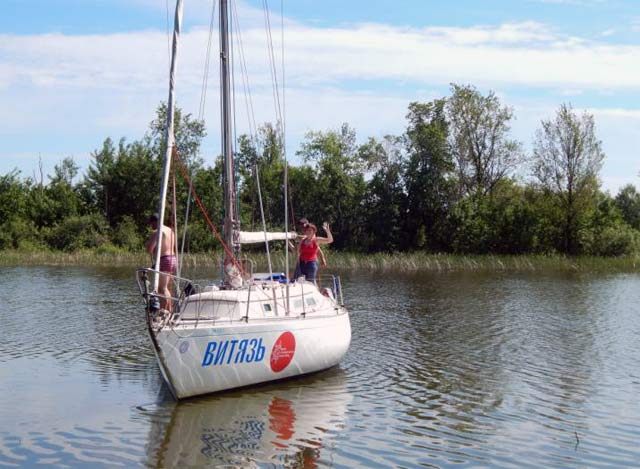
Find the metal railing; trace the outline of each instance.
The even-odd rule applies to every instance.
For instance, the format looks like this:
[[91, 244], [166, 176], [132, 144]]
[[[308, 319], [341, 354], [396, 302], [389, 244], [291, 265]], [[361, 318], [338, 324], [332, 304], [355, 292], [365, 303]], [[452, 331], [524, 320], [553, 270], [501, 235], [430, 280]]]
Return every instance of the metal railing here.
[[341, 280], [340, 276], [333, 275], [329, 274], [324, 274], [317, 276], [316, 281], [319, 290], [324, 294], [324, 290], [327, 289], [331, 292], [333, 298], [340, 306], [344, 306], [344, 300], [343, 296]]
[[[149, 268], [138, 269], [136, 273], [136, 279], [140, 292], [144, 299], [148, 310], [153, 311], [159, 311], [162, 302], [170, 302], [170, 308], [164, 308], [174, 312], [179, 312], [183, 303], [187, 297], [195, 293], [199, 293], [201, 289], [200, 285], [193, 283], [191, 280]], [[154, 292], [152, 288], [152, 280], [154, 275], [158, 275], [167, 279], [169, 291], [172, 293], [169, 296]]]
[[[183, 312], [189, 300], [191, 306], [186, 309], [192, 308], [197, 312], [195, 317], [187, 319], [204, 320], [214, 320], [214, 317], [201, 317], [202, 304], [199, 300], [194, 304], [193, 299], [188, 300], [189, 296], [207, 291], [208, 290], [188, 279], [148, 268], [137, 270], [136, 277], [140, 292], [145, 301], [150, 320], [159, 317], [163, 317], [163, 323], [170, 322], [174, 324], [180, 321]], [[317, 277], [316, 284], [320, 293], [334, 301], [340, 306], [344, 306], [344, 301], [341, 280], [339, 276], [325, 274]], [[160, 275], [167, 279], [170, 295], [168, 296], [155, 292], [152, 288], [154, 275]], [[247, 295], [246, 301], [247, 305], [246, 317], [235, 318], [248, 320], [249, 313], [248, 309], [251, 302], [260, 300], [251, 298], [251, 287], [245, 291]], [[265, 281], [279, 281], [274, 279], [255, 279], [252, 283], [257, 285]], [[283, 304], [287, 304], [286, 300], [282, 298]], [[302, 294], [307, 295], [303, 287]], [[279, 283], [286, 283], [289, 281], [285, 280]], [[285, 310], [284, 315], [288, 316]], [[303, 300], [303, 305], [307, 305]], [[165, 308], [160, 307], [164, 304]]]

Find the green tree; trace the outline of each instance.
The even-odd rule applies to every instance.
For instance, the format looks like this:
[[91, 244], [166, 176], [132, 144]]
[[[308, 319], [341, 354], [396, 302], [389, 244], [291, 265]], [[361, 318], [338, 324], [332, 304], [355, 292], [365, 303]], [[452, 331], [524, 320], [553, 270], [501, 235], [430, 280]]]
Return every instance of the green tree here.
[[67, 217], [49, 231], [47, 238], [50, 246], [56, 249], [72, 252], [80, 249], [89, 248], [96, 248], [104, 245], [110, 243], [110, 230], [104, 218], [99, 214], [94, 213], [88, 215]]
[[625, 221], [614, 199], [607, 193], [599, 192], [596, 197], [596, 204], [588, 210], [585, 223], [579, 234], [581, 252], [592, 255], [611, 256], [627, 255], [633, 253], [638, 247], [639, 233], [630, 227]]
[[[189, 114], [184, 114], [180, 108], [176, 108], [174, 116], [174, 130], [175, 144], [181, 157], [190, 169], [194, 166], [198, 167], [202, 165], [202, 161], [199, 155], [202, 140], [206, 135], [206, 130], [204, 121], [195, 119]], [[163, 102], [158, 106], [156, 113], [156, 117], [150, 124], [150, 136], [152, 148], [152, 153], [161, 160], [165, 158], [166, 148], [167, 108], [167, 104]]]
[[366, 236], [362, 242], [363, 246], [374, 252], [385, 251], [392, 252], [402, 250], [405, 246], [406, 196], [404, 192], [403, 177], [403, 157], [402, 150], [403, 142], [401, 137], [385, 136], [381, 143], [371, 138], [358, 149], [359, 156], [363, 161], [367, 161], [370, 169], [376, 171], [367, 184], [365, 201], [363, 209], [366, 226]]
[[65, 157], [59, 165], [55, 165], [54, 170], [54, 176], [49, 176], [50, 182], [53, 185], [61, 184], [65, 184], [68, 186], [73, 186], [73, 179], [77, 176], [79, 168], [75, 162], [72, 157]]
[[640, 231], [640, 195], [634, 185], [628, 184], [623, 187], [616, 196], [615, 201], [616, 205], [621, 212], [625, 222], [635, 229]]
[[[123, 138], [116, 147], [110, 137], [105, 140], [101, 149], [92, 154], [93, 162], [88, 169], [82, 185], [81, 192], [88, 206], [98, 209], [105, 217], [112, 228], [118, 226], [126, 217], [130, 217], [142, 233], [146, 226], [147, 216], [156, 210], [158, 203], [162, 162], [165, 157], [166, 104], [162, 103], [156, 111], [156, 119], [151, 122], [149, 132], [143, 139], [127, 144]], [[198, 154], [202, 138], [206, 135], [203, 122], [192, 119], [189, 114], [185, 115], [178, 109], [175, 114], [175, 128], [176, 142], [181, 160], [185, 164], [188, 174], [194, 174], [201, 166]], [[176, 178], [176, 195], [182, 207], [186, 202], [188, 191], [187, 185], [180, 169], [182, 163], [175, 161], [172, 167]]]
[[117, 150], [111, 138], [106, 138], [103, 143], [101, 149], [94, 151], [91, 155], [93, 162], [88, 168], [80, 190], [86, 205], [98, 211], [103, 214], [107, 220], [111, 220], [111, 192], [113, 188], [114, 168], [117, 156]]
[[413, 247], [424, 248], [433, 251], [440, 251], [448, 249], [450, 243], [447, 219], [454, 200], [455, 181], [452, 176], [454, 167], [448, 139], [448, 125], [445, 114], [445, 100], [436, 100], [429, 103], [420, 103], [414, 102], [409, 105], [407, 136], [406, 141], [408, 156], [405, 178], [408, 201], [408, 210], [407, 231], [413, 234], [410, 242]]
[[[176, 202], [175, 213], [179, 231], [184, 221], [185, 213], [180, 209], [187, 206], [189, 199], [189, 187], [185, 173], [193, 182], [193, 186], [208, 211], [216, 211], [218, 207], [205, 204], [204, 200], [210, 201], [209, 195], [218, 191], [220, 187], [220, 180], [210, 186], [201, 184], [197, 175], [205, 166], [200, 154], [201, 143], [206, 134], [206, 129], [204, 121], [193, 118], [191, 114], [185, 114], [180, 108], [176, 108], [174, 115], [174, 134], [176, 151], [172, 163], [172, 172], [170, 179], [169, 198], [165, 217], [173, 217], [174, 208], [170, 202], [173, 198], [173, 190], [175, 181], [175, 198]], [[150, 124], [150, 131], [145, 137], [145, 141], [157, 163], [156, 179], [151, 185], [154, 196], [147, 209], [141, 212], [139, 216], [134, 215], [138, 224], [144, 224], [149, 212], [159, 206], [159, 199], [157, 195], [161, 184], [162, 167], [166, 154], [167, 103], [161, 103], [156, 111], [156, 117]], [[210, 231], [200, 213], [200, 209], [196, 205], [192, 205], [191, 220], [195, 221], [195, 226], [189, 228], [189, 246], [210, 246], [212, 242]], [[219, 223], [218, 219], [214, 218], [212, 222]], [[209, 176], [205, 169], [203, 175]], [[199, 239], [204, 236], [209, 239]], [[192, 197], [191, 204], [195, 203]]]
[[27, 200], [26, 207], [27, 217], [39, 231], [49, 229], [67, 217], [77, 215], [82, 207], [82, 198], [78, 187], [73, 184], [73, 180], [79, 170], [72, 158], [68, 157], [62, 160], [60, 164], [55, 166], [53, 175], [49, 175], [49, 181], [46, 185], [41, 182], [36, 184], [30, 179], [26, 181], [25, 193]]
[[315, 162], [317, 172], [316, 185], [304, 189], [314, 195], [311, 207], [303, 207], [299, 204], [295, 204], [298, 210], [302, 209], [309, 219], [318, 221], [327, 220], [332, 224], [336, 248], [358, 247], [358, 240], [362, 235], [363, 219], [362, 202], [364, 198], [366, 186], [363, 174], [366, 164], [359, 157], [356, 144], [356, 132], [345, 123], [339, 131], [309, 132], [298, 153], [307, 162]]
[[495, 238], [494, 230], [491, 217], [492, 213], [491, 198], [477, 194], [468, 196], [460, 200], [452, 209], [450, 215], [450, 222], [451, 230], [450, 234], [452, 251], [458, 253], [464, 253], [485, 254], [491, 252], [492, 248], [492, 242]]
[[50, 181], [45, 191], [46, 196], [49, 200], [48, 207], [50, 211], [49, 218], [49, 224], [56, 223], [68, 217], [78, 215], [81, 207], [81, 198], [78, 190], [73, 184], [73, 180], [78, 173], [79, 167], [71, 157], [67, 157], [62, 160], [60, 164], [54, 167], [54, 174], [49, 177]]
[[533, 165], [533, 174], [542, 187], [547, 189], [557, 197], [562, 208], [563, 252], [570, 254], [579, 254], [578, 234], [583, 226], [587, 211], [595, 206], [598, 190], [598, 175], [604, 159], [601, 142], [596, 138], [594, 117], [586, 112], [578, 116], [569, 105], [562, 104], [554, 120], [543, 120], [534, 140]]
[[20, 179], [18, 169], [14, 170], [0, 177], [0, 249], [21, 248], [26, 244], [33, 245], [38, 245], [39, 233], [37, 228], [30, 218], [30, 193], [32, 189], [32, 184], [30, 180], [24, 181]]
[[299, 166], [292, 166], [288, 169], [290, 208], [290, 222], [293, 223], [298, 219], [304, 217], [315, 220], [315, 208], [317, 204], [316, 198], [316, 192], [312, 189], [318, 186], [316, 171], [309, 164], [304, 164]]
[[125, 215], [122, 219], [112, 231], [111, 239], [114, 245], [115, 245], [129, 251], [137, 251], [143, 249], [143, 240], [138, 227], [130, 215]]
[[560, 201], [553, 192], [548, 189], [542, 187], [538, 184], [531, 182], [524, 187], [524, 196], [526, 205], [530, 207], [536, 222], [536, 226], [532, 243], [531, 251], [535, 253], [552, 254], [563, 252], [563, 210]]
[[29, 187], [19, 179], [20, 171], [14, 170], [0, 177], [0, 225], [12, 219], [26, 217], [27, 195], [29, 191]]
[[[192, 178], [195, 191], [191, 199], [190, 212], [185, 247], [186, 251], [199, 252], [209, 251], [215, 249], [218, 243], [208, 223], [207, 218], [212, 222], [217, 229], [221, 229], [222, 223], [223, 192], [221, 183], [222, 179], [222, 159], [218, 158], [214, 166], [200, 168], [195, 171]], [[178, 237], [181, 243], [183, 233], [179, 232]], [[195, 200], [196, 193], [202, 207]]]
[[123, 138], [115, 149], [110, 139], [106, 139], [101, 151], [93, 153], [94, 162], [87, 171], [83, 185], [85, 197], [94, 202], [111, 227], [115, 227], [127, 216], [131, 217], [140, 229], [144, 228], [147, 217], [157, 206], [160, 168], [158, 160], [153, 153], [148, 141], [138, 141], [127, 145]]
[[539, 221], [528, 199], [527, 189], [520, 186], [512, 179], [504, 179], [495, 187], [492, 197], [486, 197], [488, 204], [488, 224], [490, 231], [487, 248], [491, 253], [506, 254], [522, 254], [536, 251], [536, 244], [539, 225]]
[[473, 194], [486, 195], [491, 193], [499, 182], [509, 175], [524, 159], [521, 143], [509, 138], [510, 123], [513, 118], [512, 108], [502, 106], [497, 96], [492, 91], [485, 97], [473, 86], [452, 84], [452, 95], [447, 101], [447, 110], [449, 125], [449, 139], [461, 188], [465, 194]]
[[285, 167], [282, 143], [277, 131], [271, 124], [267, 123], [259, 129], [255, 142], [245, 135], [240, 138], [238, 165], [242, 183], [241, 194], [241, 200], [245, 209], [240, 212], [246, 215], [245, 222], [253, 229], [262, 230], [262, 225], [258, 195], [258, 176], [266, 224], [270, 227], [276, 227], [283, 228], [284, 216], [284, 193], [283, 188]]

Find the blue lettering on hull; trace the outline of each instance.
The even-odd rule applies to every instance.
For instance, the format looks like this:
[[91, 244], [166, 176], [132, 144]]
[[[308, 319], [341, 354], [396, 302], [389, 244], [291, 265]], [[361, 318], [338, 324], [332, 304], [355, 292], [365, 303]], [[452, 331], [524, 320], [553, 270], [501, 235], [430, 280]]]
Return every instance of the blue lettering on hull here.
[[264, 361], [265, 349], [262, 338], [252, 338], [239, 340], [235, 339], [209, 342], [203, 356], [202, 367], [217, 365], [225, 365], [243, 363], [251, 363]]

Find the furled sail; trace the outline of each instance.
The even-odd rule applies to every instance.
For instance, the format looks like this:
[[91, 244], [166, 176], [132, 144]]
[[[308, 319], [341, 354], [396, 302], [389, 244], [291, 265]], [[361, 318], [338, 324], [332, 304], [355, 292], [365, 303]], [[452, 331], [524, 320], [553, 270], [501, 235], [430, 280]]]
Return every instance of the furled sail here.
[[296, 239], [298, 233], [294, 232], [269, 232], [259, 231], [255, 232], [241, 231], [237, 231], [237, 243], [244, 244], [263, 243], [266, 241], [270, 241], [292, 239]]

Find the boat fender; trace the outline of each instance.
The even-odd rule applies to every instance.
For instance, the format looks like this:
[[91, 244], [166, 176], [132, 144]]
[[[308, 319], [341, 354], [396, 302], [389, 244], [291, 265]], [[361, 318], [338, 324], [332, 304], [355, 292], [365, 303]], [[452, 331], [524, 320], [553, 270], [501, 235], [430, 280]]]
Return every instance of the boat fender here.
[[324, 288], [323, 288], [321, 292], [324, 296], [333, 300], [334, 299], [333, 291], [330, 289], [326, 287]]
[[183, 291], [185, 297], [189, 296], [196, 292], [194, 287], [192, 283], [190, 282], [188, 282], [184, 288]]
[[153, 294], [149, 296], [148, 302], [149, 310], [154, 313], [159, 311], [160, 309], [160, 302], [158, 297], [154, 294]]

